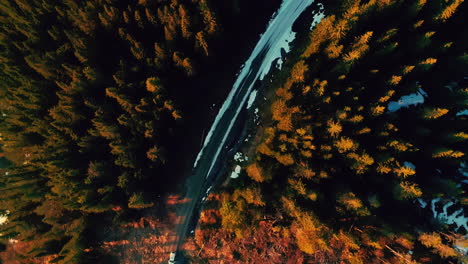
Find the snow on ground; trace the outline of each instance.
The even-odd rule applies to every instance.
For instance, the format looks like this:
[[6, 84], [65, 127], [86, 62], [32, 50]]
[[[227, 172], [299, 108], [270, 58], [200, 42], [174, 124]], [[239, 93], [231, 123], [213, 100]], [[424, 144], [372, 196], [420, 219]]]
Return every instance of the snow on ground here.
[[[319, 11], [313, 14], [312, 22], [311, 23], [310, 30], [312, 30], [325, 16], [324, 11], [324, 7], [322, 3], [318, 3], [320, 4], [317, 4]], [[283, 48], [285, 52], [289, 52], [290, 50], [289, 44], [295, 39], [296, 33], [291, 31], [290, 31], [287, 36], [284, 40], [283, 45], [280, 50], [280, 52]], [[276, 64], [277, 69], [281, 70], [283, 62], [283, 58], [279, 55], [277, 62], [277, 66]], [[264, 77], [260, 78], [263, 79], [263, 78]]]
[[259, 109], [257, 108], [255, 108], [254, 113], [254, 121], [256, 125], [259, 125], [260, 123]]
[[247, 104], [247, 107], [245, 108], [250, 109], [254, 102], [258, 92], [258, 90], [253, 90], [250, 94]]
[[414, 170], [416, 169], [416, 167], [413, 163], [405, 161], [404, 164], [404, 166], [410, 168]]
[[322, 3], [318, 3], [317, 6], [319, 7], [319, 11], [315, 14], [314, 13], [312, 24], [311, 22], [310, 30], [311, 30], [325, 17], [324, 10], [324, 5]]
[[210, 186], [207, 190], [205, 194], [205, 196], [203, 196], [201, 200], [204, 201], [205, 201], [208, 196], [210, 192], [213, 187], [214, 186]]
[[448, 211], [447, 213], [448, 208], [454, 205], [454, 202], [451, 201], [446, 203], [442, 208], [442, 212], [437, 212], [436, 209], [436, 203], [439, 203], [441, 200], [441, 198], [436, 198], [431, 201], [431, 209], [433, 213], [434, 218], [437, 219], [442, 222], [449, 225], [451, 224], [455, 224], [456, 226], [455, 231], [459, 231], [460, 227], [463, 227], [468, 233], [468, 217], [465, 217], [463, 211], [463, 207], [458, 210], [457, 210], [450, 215], [448, 215]]
[[237, 152], [234, 156], [234, 160], [237, 161], [239, 161], [242, 157], [243, 154], [241, 152]]
[[408, 107], [412, 105], [415, 105], [424, 103], [424, 97], [427, 97], [427, 93], [420, 88], [419, 88], [418, 92], [403, 96], [397, 101], [390, 101], [388, 105], [388, 111], [390, 112], [394, 112], [398, 110], [403, 107]]
[[[196, 167], [203, 153], [201, 150], [198, 154], [193, 166], [194, 167]], [[204, 148], [203, 146], [202, 150]]]
[[466, 110], [463, 110], [457, 113], [456, 116], [464, 116], [468, 115], [468, 109], [464, 109]]
[[[295, 39], [296, 33], [292, 31], [290, 31], [287, 36], [283, 39], [282, 44], [278, 51], [278, 54], [272, 56], [275, 56], [277, 60], [277, 66], [276, 64], [277, 69], [281, 70], [283, 62], [283, 59], [281, 55], [283, 50], [286, 53], [290, 51], [290, 48], [289, 43], [290, 43]], [[269, 68], [265, 73], [265, 75], [269, 72]], [[263, 79], [264, 75], [260, 78]]]
[[420, 203], [420, 207], [422, 208], [426, 208], [427, 204], [427, 202], [426, 202], [420, 198], [419, 198], [416, 200]]
[[[460, 228], [464, 228], [467, 233], [468, 231], [468, 217], [464, 213], [463, 207], [455, 211], [449, 215], [448, 210], [451, 207], [455, 205], [455, 202], [453, 201], [442, 200], [442, 198], [435, 198], [427, 202], [420, 198], [414, 201], [418, 201], [421, 208], [426, 208], [429, 202], [432, 213], [434, 218], [444, 223], [449, 225], [453, 224], [456, 226], [455, 231], [461, 231]], [[460, 167], [458, 170], [464, 177], [468, 177], [468, 167], [465, 162], [461, 162]], [[442, 209], [439, 213], [436, 209], [436, 205], [442, 206]], [[415, 166], [409, 162], [405, 162], [405, 166]], [[461, 183], [468, 183], [468, 180], [462, 180]], [[458, 250], [462, 250], [462, 248], [458, 247]], [[465, 248], [464, 250], [468, 250]]]
[[[425, 97], [429, 96], [428, 95], [423, 89], [419, 88], [418, 92], [419, 92]], [[417, 82], [418, 85], [421, 85], [419, 84], [421, 83]]]
[[[235, 83], [228, 97], [221, 108], [209, 133], [210, 139], [224, 113], [228, 107], [230, 107], [234, 96], [241, 96], [239, 89], [246, 89], [241, 98], [239, 103], [235, 106], [235, 113], [228, 127], [225, 131], [222, 139], [215, 154], [211, 157], [211, 165], [205, 177], [209, 176], [215, 164], [231, 130], [241, 110], [244, 105], [251, 90], [257, 80], [263, 80], [264, 76], [269, 72], [273, 61], [281, 56], [281, 49], [283, 46], [283, 40], [288, 38], [288, 32], [292, 31], [292, 25], [299, 16], [314, 0], [284, 0], [277, 15], [270, 23], [266, 31], [256, 46], [251, 56], [246, 63], [246, 66], [241, 73]], [[256, 65], [253, 65], [254, 59], [263, 58], [263, 60]], [[258, 66], [258, 70], [253, 73], [254, 68], [251, 66]], [[254, 77], [247, 83], [244, 82], [252, 76]], [[205, 140], [205, 145], [209, 142]]]
[[231, 174], [230, 177], [236, 179], [234, 178], [238, 178], [240, 174], [241, 170], [241, 166], [239, 165], [237, 165], [234, 170]]
[[[276, 54], [271, 54], [271, 57], [274, 57], [274, 59], [277, 59], [277, 65], [276, 65], [279, 70], [281, 70], [283, 62], [282, 53], [282, 51], [286, 52], [286, 53], [290, 51], [290, 47], [289, 44], [294, 40], [296, 36], [296, 32], [292, 32], [292, 27], [289, 31], [285, 31], [285, 34], [281, 40], [277, 42], [279, 44], [277, 48]], [[266, 75], [269, 71], [269, 67], [264, 74], [260, 79], [262, 80], [265, 74]]]
[[[265, 46], [270, 46], [262, 65], [260, 72], [260, 80], [263, 80], [264, 76], [269, 72], [273, 61], [281, 59], [282, 51], [289, 52], [290, 48], [289, 44], [295, 39], [296, 33], [292, 31], [292, 24], [307, 7], [315, 1], [313, 0], [284, 0], [276, 16], [271, 20], [267, 30], [259, 42], [257, 47], [263, 48]], [[267, 38], [262, 42], [263, 37]]]
[[[300, 14], [315, 0], [283, 0], [280, 9], [274, 15], [270, 21], [264, 34], [262, 34], [251, 55], [240, 72], [227, 98], [221, 107], [216, 117], [212, 126], [205, 139], [203, 146], [194, 163], [193, 167], [196, 167], [206, 147], [211, 140], [212, 136], [225, 112], [229, 109], [236, 112], [231, 123], [227, 129], [217, 152], [211, 158], [212, 164], [207, 174], [209, 175], [230, 132], [251, 90], [254, 85], [256, 80], [263, 80], [264, 76], [269, 72], [273, 62], [281, 57], [281, 50], [289, 52], [289, 43], [294, 39], [295, 34], [292, 30], [292, 26]], [[244, 85], [247, 85], [247, 89], [243, 95], [239, 104], [235, 106], [231, 106], [234, 98], [239, 95], [241, 88], [245, 88]], [[254, 61], [264, 54], [263, 60], [255, 63], [260, 63], [258, 71], [253, 72]], [[254, 78], [247, 84], [244, 82], [253, 74]]]
[[310, 29], [312, 30], [324, 17], [325, 19], [325, 16], [324, 12], [319, 12], [321, 13], [317, 13], [314, 17], [314, 19], [312, 23]]
[[280, 57], [277, 61], [276, 68], [280, 70], [281, 70], [283, 62], [283, 59], [281, 58]]
[[234, 161], [239, 162], [241, 162], [248, 161], [248, 157], [246, 156], [241, 152], [237, 152], [234, 156]]

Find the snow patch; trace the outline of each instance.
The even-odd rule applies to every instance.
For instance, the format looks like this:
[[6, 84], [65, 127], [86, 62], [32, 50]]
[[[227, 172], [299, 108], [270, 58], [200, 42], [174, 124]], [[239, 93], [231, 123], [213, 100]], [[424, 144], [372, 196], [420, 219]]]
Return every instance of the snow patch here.
[[281, 70], [283, 62], [283, 59], [281, 58], [280, 57], [277, 61], [277, 63], [276, 68], [280, 70]]
[[311, 22], [310, 30], [312, 30], [325, 16], [324, 11], [324, 7], [322, 3], [317, 4], [318, 8], [319, 6], [319, 13], [318, 11], [315, 15], [314, 13], [312, 24]]
[[258, 92], [258, 90], [253, 90], [250, 94], [247, 104], [247, 109], [250, 109], [254, 102]]
[[237, 161], [238, 161], [242, 158], [243, 154], [241, 152], [237, 152], [234, 156], [234, 160]]
[[205, 196], [203, 196], [201, 200], [204, 202], [206, 199], [212, 188], [212, 186], [210, 186], [207, 190], [205, 194]]
[[241, 171], [241, 167], [242, 166], [238, 165], [234, 168], [236, 169], [231, 173], [230, 177], [234, 179], [239, 177]]
[[[423, 89], [419, 88], [418, 92], [420, 92], [424, 97], [428, 97], [428, 95]], [[418, 84], [419, 86], [419, 83]]]
[[464, 116], [468, 115], [468, 109], [464, 109], [466, 110], [459, 111], [456, 115], [457, 116]]
[[277, 60], [277, 69], [281, 69], [283, 63], [282, 54], [290, 52], [290, 43], [294, 40], [296, 36], [296, 32], [292, 32], [292, 25], [289, 30], [285, 30], [283, 34], [278, 41], [272, 45], [272, 52], [268, 52], [265, 58], [264, 62], [269, 60], [269, 64], [262, 63], [261, 71], [260, 80], [263, 80], [266, 74], [270, 71], [271, 65], [273, 61]]
[[197, 156], [195, 161], [193, 167], [196, 167], [203, 153], [204, 152], [200, 151]]
[[427, 93], [420, 88], [419, 88], [418, 92], [403, 96], [397, 101], [390, 101], [388, 105], [388, 111], [390, 112], [394, 112], [400, 109], [401, 108], [424, 103], [424, 97], [427, 97]]
[[325, 15], [324, 12], [321, 12], [315, 15], [312, 23], [310, 29], [312, 30], [324, 17], [325, 19]]
[[465, 217], [463, 212], [463, 208], [461, 208], [450, 215], [448, 215], [447, 209], [453, 205], [455, 203], [451, 201], [446, 203], [443, 207], [441, 212], [437, 212], [436, 209], [436, 203], [440, 201], [442, 199], [440, 198], [436, 198], [431, 201], [431, 209], [433, 213], [434, 218], [437, 219], [442, 222], [449, 225], [453, 224], [457, 225], [456, 226], [455, 232], [456, 231], [461, 227], [465, 228], [466, 231], [468, 231], [468, 217]]
[[234, 156], [234, 161], [239, 162], [243, 162], [248, 160], [248, 157], [246, 156], [241, 152], [237, 152]]
[[260, 122], [259, 109], [257, 108], [255, 108], [254, 113], [254, 121], [256, 125], [257, 123], [257, 126]]

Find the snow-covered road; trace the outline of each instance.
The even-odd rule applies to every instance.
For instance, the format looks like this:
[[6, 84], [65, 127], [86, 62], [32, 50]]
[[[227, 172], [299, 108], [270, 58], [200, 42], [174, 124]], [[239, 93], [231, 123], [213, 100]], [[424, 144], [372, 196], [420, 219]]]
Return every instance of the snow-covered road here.
[[[176, 229], [177, 241], [177, 247], [174, 251], [178, 250], [196, 219], [198, 215], [201, 201], [223, 164], [228, 158], [228, 149], [231, 144], [240, 140], [236, 133], [242, 125], [239, 116], [242, 111], [252, 111], [251, 107], [257, 93], [253, 89], [256, 82], [262, 80], [268, 73], [276, 60], [280, 68], [281, 54], [289, 51], [289, 43], [295, 38], [295, 34], [292, 30], [292, 25], [306, 8], [312, 4], [314, 0], [284, 0], [279, 9], [270, 21], [266, 30], [261, 36], [255, 48], [239, 73], [231, 90], [219, 111], [205, 139], [202, 147], [194, 163], [193, 172], [186, 184], [187, 191], [186, 196], [188, 202], [179, 210], [178, 215], [184, 219]], [[315, 25], [324, 15], [319, 12], [314, 15]], [[256, 93], [251, 96], [252, 92]]]

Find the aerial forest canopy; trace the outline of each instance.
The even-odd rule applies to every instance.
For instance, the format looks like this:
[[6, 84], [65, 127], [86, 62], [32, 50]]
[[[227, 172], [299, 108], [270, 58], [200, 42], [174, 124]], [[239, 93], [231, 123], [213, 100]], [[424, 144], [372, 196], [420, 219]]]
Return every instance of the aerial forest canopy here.
[[[324, 2], [325, 17], [310, 29], [310, 12], [301, 17], [296, 39], [281, 69], [275, 69], [262, 86], [266, 100], [256, 104], [260, 108], [259, 127], [249, 127], [252, 138], [241, 147], [247, 158], [241, 162], [242, 172], [239, 178], [229, 180], [209, 196], [193, 238], [187, 242], [188, 255], [194, 263], [333, 263], [462, 263], [466, 262], [467, 234], [466, 218], [447, 223], [448, 215], [467, 206], [468, 141], [468, 4], [461, 0], [334, 0]], [[191, 157], [180, 150], [197, 151], [201, 128], [192, 128], [215, 100], [227, 94], [233, 84], [220, 81], [224, 77], [213, 74], [220, 65], [232, 65], [231, 79], [238, 69], [233, 57], [240, 60], [254, 45], [247, 38], [256, 38], [280, 1], [210, 0], [0, 0], [0, 156], [9, 162], [0, 169], [0, 264], [5, 259], [6, 263], [114, 263], [115, 259], [98, 250], [107, 226], [118, 225], [138, 216], [139, 212], [156, 208], [169, 191], [176, 192], [183, 177], [177, 167]], [[8, 247], [19, 240], [22, 248], [11, 257]], [[194, 138], [194, 149], [180, 147], [186, 141], [181, 137]]]
[[245, 173], [210, 198], [210, 202], [200, 218], [201, 229], [194, 234], [195, 263], [216, 263], [212, 261], [221, 259], [236, 263], [466, 263], [467, 213], [459, 210], [466, 207], [468, 123], [466, 113], [468, 106], [468, 57], [467, 4], [462, 1], [340, 1], [342, 2], [301, 39], [295, 42], [295, 53], [269, 87], [273, 95], [263, 104], [264, 112], [260, 126], [254, 130], [253, 142], [242, 150], [249, 160], [240, 162]]
[[243, 1], [228, 1], [222, 4], [212, 4], [206, 0], [158, 0], [98, 1], [0, 0], [0, 118], [2, 155], [16, 164], [3, 170], [0, 179], [0, 215], [7, 215], [8, 221], [0, 226], [2, 242], [12, 239], [31, 242], [23, 255], [17, 257], [22, 264], [45, 255], [55, 263], [98, 263], [95, 256], [90, 256], [84, 250], [93, 246], [96, 220], [105, 216], [112, 217], [128, 210], [152, 207], [157, 201], [157, 197], [165, 192], [173, 176], [162, 169], [175, 154], [171, 144], [176, 141], [185, 116], [184, 95], [211, 93], [206, 87], [193, 87], [193, 82], [206, 65], [216, 63], [215, 52], [224, 43], [222, 22], [242, 15], [238, 9], [226, 10]]

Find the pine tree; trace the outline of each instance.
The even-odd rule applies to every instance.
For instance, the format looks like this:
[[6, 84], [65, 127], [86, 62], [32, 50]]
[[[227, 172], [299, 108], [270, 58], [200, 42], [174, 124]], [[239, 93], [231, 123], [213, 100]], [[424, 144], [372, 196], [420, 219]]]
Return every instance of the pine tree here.
[[205, 37], [204, 33], [201, 31], [196, 34], [196, 47], [202, 50], [207, 57], [209, 54], [208, 45], [206, 40]]

